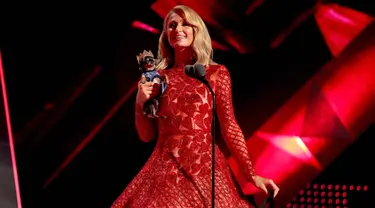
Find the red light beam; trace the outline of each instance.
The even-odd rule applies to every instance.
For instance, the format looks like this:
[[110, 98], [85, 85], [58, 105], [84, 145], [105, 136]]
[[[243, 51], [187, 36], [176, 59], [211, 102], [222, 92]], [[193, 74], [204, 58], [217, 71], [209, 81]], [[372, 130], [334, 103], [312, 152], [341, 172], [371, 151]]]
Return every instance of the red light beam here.
[[136, 28], [150, 32], [154, 34], [160, 34], [160, 31], [157, 29], [149, 25], [137, 20], [136, 20], [132, 22], [132, 27], [135, 28]]
[[21, 199], [21, 197], [19, 185], [18, 172], [17, 167], [16, 156], [14, 146], [14, 141], [13, 137], [11, 124], [10, 113], [8, 103], [8, 99], [6, 90], [6, 86], [4, 72], [1, 55], [1, 50], [0, 53], [0, 75], [2, 91], [3, 99], [5, 110], [6, 122], [7, 126], [9, 143], [11, 156], [12, 164], [15, 189], [16, 193], [17, 203], [18, 208], [22, 208]]

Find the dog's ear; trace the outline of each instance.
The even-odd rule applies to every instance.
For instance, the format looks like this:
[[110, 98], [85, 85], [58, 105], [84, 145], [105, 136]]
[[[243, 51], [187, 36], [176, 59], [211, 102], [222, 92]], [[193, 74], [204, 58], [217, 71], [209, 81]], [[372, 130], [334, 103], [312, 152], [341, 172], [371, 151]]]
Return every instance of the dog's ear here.
[[141, 64], [143, 61], [143, 55], [141, 52], [140, 54], [136, 56], [138, 63], [139, 64]]

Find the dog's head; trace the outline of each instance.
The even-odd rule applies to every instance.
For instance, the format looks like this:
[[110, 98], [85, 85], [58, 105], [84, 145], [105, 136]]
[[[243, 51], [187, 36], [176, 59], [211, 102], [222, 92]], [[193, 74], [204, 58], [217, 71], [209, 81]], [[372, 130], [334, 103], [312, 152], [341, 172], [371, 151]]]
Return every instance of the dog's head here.
[[144, 50], [142, 54], [141, 52], [137, 57], [138, 63], [140, 65], [140, 69], [143, 70], [152, 70], [154, 69], [156, 64], [156, 60], [155, 60], [154, 56], [151, 51], [148, 51]]

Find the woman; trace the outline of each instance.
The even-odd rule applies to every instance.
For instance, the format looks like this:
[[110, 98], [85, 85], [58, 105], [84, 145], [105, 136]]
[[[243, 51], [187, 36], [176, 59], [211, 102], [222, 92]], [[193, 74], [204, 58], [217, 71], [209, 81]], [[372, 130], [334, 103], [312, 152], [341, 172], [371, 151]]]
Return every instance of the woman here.
[[[151, 98], [154, 84], [149, 82], [145, 82], [144, 76], [140, 82], [136, 102], [136, 127], [141, 139], [146, 142], [158, 137], [156, 146], [151, 156], [143, 168], [114, 203], [112, 208], [127, 207], [143, 208], [152, 207], [211, 207], [211, 144], [212, 98], [206, 86], [196, 79], [184, 75], [184, 65], [199, 63], [205, 66], [207, 72], [206, 76], [216, 95], [216, 108], [224, 140], [239, 163], [248, 181], [267, 193], [267, 188], [272, 188], [277, 195], [278, 187], [270, 180], [257, 175], [252, 165], [243, 134], [235, 119], [232, 105], [231, 82], [229, 73], [225, 66], [214, 63], [212, 59], [212, 51], [211, 40], [207, 29], [203, 21], [194, 10], [188, 7], [180, 5], [173, 8], [165, 18], [163, 26], [163, 31], [159, 40], [158, 64], [157, 68], [162, 76], [167, 77], [168, 85], [160, 100], [160, 104], [157, 119], [151, 119], [144, 115], [142, 109], [144, 103]], [[242, 199], [231, 175], [226, 159], [218, 147], [214, 147], [216, 152], [215, 173], [215, 207], [231, 208], [252, 207], [246, 201]]]

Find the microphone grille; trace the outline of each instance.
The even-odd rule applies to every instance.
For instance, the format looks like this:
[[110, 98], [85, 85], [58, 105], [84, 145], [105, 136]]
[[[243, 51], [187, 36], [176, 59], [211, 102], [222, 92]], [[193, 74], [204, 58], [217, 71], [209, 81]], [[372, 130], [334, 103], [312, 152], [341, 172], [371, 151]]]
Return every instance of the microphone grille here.
[[193, 65], [185, 65], [184, 70], [185, 73], [187, 73], [191, 70], [192, 66]]
[[187, 75], [191, 77], [194, 76], [194, 69], [192, 65], [185, 65], [184, 69], [184, 73]]
[[201, 64], [198, 63], [194, 65], [194, 71], [196, 76], [200, 78], [205, 77], [206, 73], [206, 71], [205, 67]]

